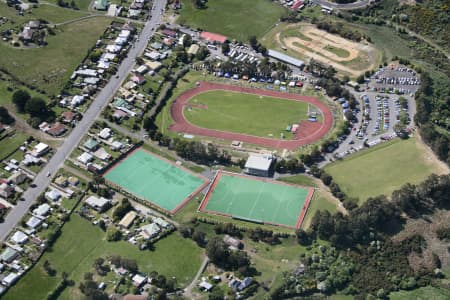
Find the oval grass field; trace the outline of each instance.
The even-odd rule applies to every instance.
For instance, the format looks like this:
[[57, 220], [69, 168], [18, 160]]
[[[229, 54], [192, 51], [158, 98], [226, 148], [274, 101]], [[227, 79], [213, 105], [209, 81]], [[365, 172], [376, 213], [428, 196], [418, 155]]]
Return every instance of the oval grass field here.
[[190, 99], [184, 110], [184, 115], [189, 122], [200, 127], [264, 137], [280, 138], [282, 132], [286, 138], [292, 138], [293, 134], [289, 132], [285, 131], [287, 125], [297, 124], [302, 120], [308, 119], [308, 104], [303, 102], [257, 95], [253, 94], [248, 94], [226, 91], [214, 90], [216, 91], [208, 91], [197, 95]]

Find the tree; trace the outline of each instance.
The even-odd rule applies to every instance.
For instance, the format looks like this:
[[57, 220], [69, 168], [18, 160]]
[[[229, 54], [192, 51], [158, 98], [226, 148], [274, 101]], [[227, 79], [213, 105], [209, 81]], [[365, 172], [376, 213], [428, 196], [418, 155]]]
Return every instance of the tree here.
[[206, 248], [206, 253], [212, 262], [220, 266], [224, 264], [224, 263], [227, 259], [229, 255], [230, 254], [227, 246], [223, 241], [221, 238], [216, 236], [216, 237], [211, 238], [208, 242]]
[[42, 98], [37, 97], [33, 97], [26, 103], [25, 107], [25, 111], [31, 115], [33, 117], [38, 117], [42, 119], [44, 115], [44, 118], [48, 113], [48, 111], [47, 106], [45, 102]]
[[206, 47], [202, 46], [201, 46], [197, 52], [196, 56], [198, 60], [203, 60], [209, 55], [209, 51]]
[[12, 97], [12, 101], [15, 105], [18, 111], [21, 113], [25, 112], [25, 108], [26, 104], [30, 99], [31, 97], [29, 93], [27, 91], [23, 90], [19, 90], [15, 92]]
[[6, 124], [8, 125], [13, 123], [14, 122], [14, 118], [11, 116], [6, 108], [2, 106], [0, 106], [0, 123]]
[[186, 34], [183, 40], [183, 45], [184, 47], [188, 47], [191, 46], [192, 42], [192, 38], [191, 35], [187, 34]]
[[363, 74], [362, 74], [358, 76], [356, 80], [358, 84], [363, 84], [365, 82], [365, 78]]
[[192, 239], [196, 242], [198, 246], [203, 247], [204, 247], [206, 239], [206, 235], [203, 231], [197, 230], [195, 230], [192, 236]]
[[126, 199], [126, 198], [121, 201], [120, 205], [116, 207], [113, 213], [113, 218], [116, 222], [117, 221], [123, 218], [125, 215], [127, 213], [134, 208], [132, 206], [128, 199]]
[[226, 42], [222, 44], [221, 49], [223, 54], [226, 54], [230, 52], [230, 46], [228, 42]]
[[222, 289], [216, 286], [212, 288], [212, 290], [208, 297], [209, 300], [223, 300], [225, 295]]
[[256, 50], [258, 47], [258, 42], [256, 36], [253, 35], [249, 37], [249, 43], [252, 48]]
[[95, 50], [90, 53], [89, 58], [92, 62], [97, 62], [100, 58], [102, 54], [102, 51], [100, 50]]
[[120, 231], [115, 227], [112, 226], [108, 228], [106, 232], [106, 237], [107, 241], [116, 241], [120, 240], [122, 235]]

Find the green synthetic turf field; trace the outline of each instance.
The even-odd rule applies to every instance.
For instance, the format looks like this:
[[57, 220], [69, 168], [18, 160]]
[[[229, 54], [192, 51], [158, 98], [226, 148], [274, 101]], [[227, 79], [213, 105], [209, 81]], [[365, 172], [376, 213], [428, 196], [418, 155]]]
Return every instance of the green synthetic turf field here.
[[133, 153], [104, 175], [105, 179], [119, 186], [138, 197], [151, 202], [160, 207], [169, 211], [173, 210], [179, 205], [201, 186], [205, 181], [199, 177], [194, 176], [190, 173], [179, 168], [166, 161], [159, 158], [142, 149], [139, 149]]
[[289, 132], [285, 131], [287, 125], [297, 124], [302, 120], [307, 119], [308, 107], [307, 103], [296, 101], [257, 95], [253, 94], [248, 94], [226, 91], [215, 90], [202, 93], [197, 95], [189, 100], [190, 107], [185, 108], [184, 115], [189, 122], [200, 127], [219, 130], [265, 137], [269, 137], [280, 138], [281, 133], [287, 138], [292, 138], [293, 134]]
[[269, 223], [294, 227], [296, 226], [301, 212], [303, 208], [308, 195], [309, 189], [270, 181], [255, 179], [249, 177], [229, 175], [222, 173], [216, 184], [213, 188], [205, 206], [205, 211], [215, 212], [241, 218], [248, 219], [259, 222]]

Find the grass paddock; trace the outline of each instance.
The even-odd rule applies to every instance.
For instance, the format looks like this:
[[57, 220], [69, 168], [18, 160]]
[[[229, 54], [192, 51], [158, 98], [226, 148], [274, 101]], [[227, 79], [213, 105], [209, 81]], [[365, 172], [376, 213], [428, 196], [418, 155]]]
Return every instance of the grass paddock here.
[[243, 42], [247, 42], [249, 37], [253, 35], [259, 38], [277, 22], [286, 9], [276, 4], [269, 0], [255, 0], [251, 1], [233, 0], [208, 0], [206, 9], [197, 9], [192, 1], [183, 1], [183, 7], [177, 23], [189, 25], [191, 27], [223, 34], [227, 36], [231, 39], [237, 39]]
[[426, 158], [424, 154], [419, 148], [416, 139], [411, 138], [407, 140], [396, 139], [363, 151], [326, 166], [324, 170], [331, 175], [345, 193], [353, 197], [358, 197], [360, 201], [364, 201], [369, 197], [384, 194], [388, 196], [395, 190], [399, 188], [406, 183], [418, 183], [437, 170], [437, 165], [431, 160]]

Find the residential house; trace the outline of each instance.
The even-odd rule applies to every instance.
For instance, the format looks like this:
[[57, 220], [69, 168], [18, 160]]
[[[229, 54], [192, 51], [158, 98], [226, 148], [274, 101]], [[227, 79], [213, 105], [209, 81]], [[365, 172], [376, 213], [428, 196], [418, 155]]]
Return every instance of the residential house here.
[[48, 134], [53, 136], [56, 137], [61, 135], [67, 130], [65, 125], [64, 124], [59, 122], [55, 122], [54, 124], [50, 126], [50, 127], [47, 131]]
[[121, 220], [118, 225], [123, 228], [129, 228], [134, 221], [137, 216], [137, 213], [134, 211], [129, 211]]
[[21, 171], [20, 171], [13, 174], [9, 177], [7, 181], [11, 184], [13, 184], [18, 185], [22, 183], [28, 178], [27, 174], [26, 174]]
[[18, 252], [15, 250], [9, 247], [6, 247], [4, 251], [1, 253], [0, 257], [0, 261], [8, 263], [12, 262], [18, 255]]
[[71, 124], [79, 119], [79, 114], [71, 111], [66, 111], [61, 114], [61, 121], [66, 124]]
[[28, 236], [24, 233], [22, 231], [18, 230], [11, 236], [11, 242], [12, 240], [15, 244], [19, 244], [19, 245], [23, 244], [28, 240]]
[[103, 161], [106, 161], [110, 159], [111, 157], [111, 155], [102, 147], [100, 148], [99, 148], [94, 152], [93, 153], [94, 156]]
[[37, 216], [43, 216], [47, 215], [50, 210], [50, 205], [46, 203], [44, 203], [40, 205], [40, 206], [33, 210], [33, 214]]
[[153, 223], [142, 226], [140, 229], [141, 229], [141, 234], [144, 238], [149, 239], [158, 235], [160, 231], [160, 229], [158, 225], [154, 223]]
[[10, 197], [14, 194], [14, 188], [5, 183], [1, 183], [0, 186], [0, 197], [5, 198], [3, 199], [8, 199]]
[[103, 197], [98, 198], [98, 197], [91, 195], [84, 202], [92, 208], [98, 211], [103, 211], [107, 205], [109, 205], [111, 201], [110, 200]]
[[16, 273], [12, 272], [2, 279], [2, 284], [8, 287], [15, 283], [15, 281], [19, 279], [20, 277], [20, 275]]
[[32, 155], [35, 157], [39, 157], [47, 153], [49, 150], [50, 149], [48, 145], [44, 143], [39, 143], [33, 148], [32, 153]]
[[147, 277], [143, 276], [139, 274], [135, 274], [132, 278], [133, 285], [138, 288], [147, 282]]
[[169, 37], [175, 38], [177, 36], [177, 32], [171, 29], [167, 28], [166, 28], [162, 30], [161, 33], [166, 36]]
[[99, 142], [96, 140], [92, 138], [89, 138], [83, 145], [83, 147], [90, 151], [95, 151], [99, 146]]
[[61, 193], [57, 190], [55, 189], [51, 189], [51, 190], [45, 193], [45, 197], [49, 200], [53, 201], [57, 201], [62, 197]]
[[136, 74], [131, 77], [131, 81], [132, 81], [137, 84], [140, 85], [145, 83], [146, 81], [145, 77], [144, 77], [140, 75]]
[[155, 217], [157, 218], [153, 218], [153, 222], [159, 226], [166, 229], [170, 226], [170, 223], [169, 223], [163, 219], [159, 217]]
[[35, 216], [31, 216], [26, 223], [26, 225], [30, 228], [34, 229], [38, 227], [42, 224], [43, 220], [42, 219]]
[[86, 152], [84, 152], [76, 159], [80, 162], [85, 165], [86, 165], [91, 161], [93, 160], [93, 156], [90, 154]]
[[105, 139], [109, 139], [111, 136], [111, 129], [106, 127], [107, 128], [103, 128], [98, 135], [100, 138]]

